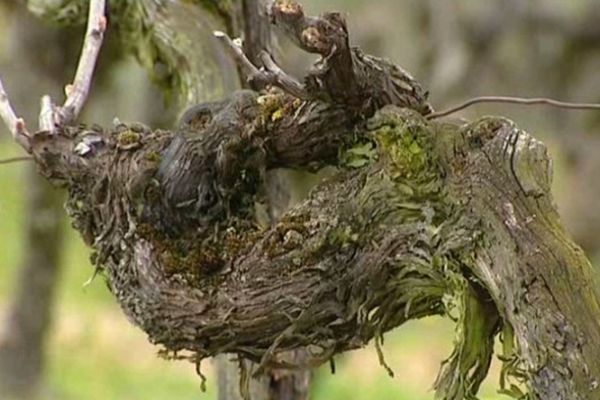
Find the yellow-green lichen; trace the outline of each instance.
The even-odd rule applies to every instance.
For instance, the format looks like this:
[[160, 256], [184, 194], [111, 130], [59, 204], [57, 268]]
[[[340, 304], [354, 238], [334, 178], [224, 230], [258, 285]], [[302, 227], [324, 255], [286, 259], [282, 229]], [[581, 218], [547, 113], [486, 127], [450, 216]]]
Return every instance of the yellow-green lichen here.
[[302, 101], [275, 90], [263, 95], [262, 95], [257, 98], [257, 102], [260, 108], [260, 118], [263, 123], [274, 123], [293, 113], [302, 103]]

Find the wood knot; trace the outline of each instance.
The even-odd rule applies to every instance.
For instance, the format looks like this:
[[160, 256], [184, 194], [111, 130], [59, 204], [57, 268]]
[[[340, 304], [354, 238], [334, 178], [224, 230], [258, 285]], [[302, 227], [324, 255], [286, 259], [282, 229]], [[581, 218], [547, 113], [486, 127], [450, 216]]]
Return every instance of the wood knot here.
[[312, 51], [315, 51], [321, 54], [328, 53], [331, 47], [331, 43], [322, 34], [318, 28], [314, 26], [310, 26], [302, 31], [301, 37], [303, 42], [306, 47]]

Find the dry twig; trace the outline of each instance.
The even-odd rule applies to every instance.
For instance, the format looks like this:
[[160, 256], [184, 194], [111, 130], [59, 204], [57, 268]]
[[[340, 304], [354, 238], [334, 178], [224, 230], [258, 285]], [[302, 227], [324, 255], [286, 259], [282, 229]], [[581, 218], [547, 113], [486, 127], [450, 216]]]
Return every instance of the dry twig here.
[[485, 103], [505, 103], [527, 105], [547, 105], [559, 108], [577, 110], [600, 110], [600, 104], [590, 103], [575, 103], [565, 102], [547, 98], [525, 98], [506, 96], [482, 96], [470, 99], [458, 105], [443, 111], [433, 113], [427, 116], [427, 119], [431, 120], [450, 115], [476, 104]]
[[261, 89], [267, 86], [276, 86], [293, 95], [301, 99], [312, 99], [303, 84], [283, 71], [275, 62], [270, 54], [266, 51], [261, 51], [258, 56], [263, 66], [259, 69], [252, 63], [244, 52], [242, 44], [238, 39], [232, 40], [226, 33], [219, 31], [215, 31], [214, 36], [222, 42], [241, 67], [246, 75], [248, 81], [253, 86]]
[[0, 165], [8, 164], [12, 163], [28, 161], [32, 161], [35, 160], [31, 157], [26, 156], [23, 156], [19, 157], [15, 157], [4, 159], [0, 159]]
[[29, 152], [29, 143], [31, 136], [29, 132], [27, 131], [24, 120], [16, 115], [10, 103], [0, 78], [0, 116], [10, 131], [13, 137], [25, 150]]
[[[105, 15], [105, 0], [91, 0], [89, 9], [87, 31], [73, 84], [66, 85], [65, 90], [67, 97], [62, 107], [55, 106], [50, 96], [43, 96], [41, 102], [41, 109], [39, 117], [39, 127], [41, 131], [55, 132], [56, 128], [73, 122], [78, 116], [88, 95], [97, 59], [102, 42], [107, 23]], [[0, 116], [10, 131], [13, 137], [27, 152], [31, 152], [31, 143], [32, 135], [28, 132], [24, 120], [16, 116], [0, 79]]]

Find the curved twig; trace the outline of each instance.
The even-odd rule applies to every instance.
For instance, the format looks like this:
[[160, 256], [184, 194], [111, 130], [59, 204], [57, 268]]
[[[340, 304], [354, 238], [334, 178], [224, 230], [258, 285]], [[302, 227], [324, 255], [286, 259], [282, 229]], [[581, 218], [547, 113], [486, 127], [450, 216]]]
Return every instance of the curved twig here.
[[12, 163], [28, 161], [33, 161], [34, 159], [33, 157], [23, 156], [19, 157], [15, 157], [4, 159], [0, 159], [0, 165], [8, 164]]
[[432, 113], [425, 118], [431, 120], [447, 116], [467, 108], [473, 105], [483, 103], [505, 103], [527, 105], [547, 105], [559, 108], [578, 110], [600, 110], [600, 104], [592, 103], [575, 103], [560, 101], [548, 98], [526, 98], [506, 96], [480, 96], [468, 100], [458, 105], [443, 111]]
[[303, 84], [283, 71], [276, 63], [268, 52], [264, 50], [260, 52], [257, 56], [262, 64], [262, 68], [257, 68], [250, 60], [243, 50], [243, 46], [239, 39], [231, 39], [226, 33], [219, 31], [214, 31], [214, 36], [222, 42], [230, 53], [231, 53], [246, 75], [246, 78], [253, 88], [261, 89], [267, 86], [276, 86], [298, 98], [307, 100], [312, 98], [306, 89]]
[[247, 57], [244, 52], [242, 48], [242, 44], [235, 41], [240, 39], [232, 40], [225, 32], [219, 31], [214, 31], [213, 36], [223, 43], [228, 51], [232, 54], [235, 60], [240, 66], [244, 71], [245, 74], [249, 77], [261, 73], [258, 69]]

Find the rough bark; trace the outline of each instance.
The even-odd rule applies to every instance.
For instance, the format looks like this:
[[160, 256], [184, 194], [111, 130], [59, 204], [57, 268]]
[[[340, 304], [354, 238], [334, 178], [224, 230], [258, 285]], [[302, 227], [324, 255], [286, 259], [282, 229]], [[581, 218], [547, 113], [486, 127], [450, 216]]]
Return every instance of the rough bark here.
[[[95, 252], [94, 259], [126, 315], [170, 356], [199, 362], [204, 358], [226, 352], [259, 363], [258, 370], [242, 371], [243, 377], [290, 364], [277, 357], [281, 352], [307, 346], [311, 352], [305, 366], [325, 362], [338, 352], [360, 347], [373, 338], [384, 366], [381, 344], [384, 333], [408, 320], [443, 313], [457, 319], [458, 335], [455, 351], [446, 362], [435, 385], [440, 399], [474, 398], [491, 362], [494, 337], [501, 331], [504, 345], [502, 389], [517, 398], [527, 391], [530, 398], [592, 400], [600, 397], [600, 347], [599, 296], [592, 281], [590, 263], [564, 233], [550, 196], [551, 166], [544, 145], [502, 118], [485, 118], [472, 123], [427, 121], [431, 108], [421, 87], [403, 70], [349, 46], [347, 28], [339, 13], [307, 18], [300, 6], [291, 0], [278, 0], [272, 8], [273, 21], [303, 49], [322, 56], [303, 83], [292, 81], [261, 56], [264, 68], [251, 77], [258, 87], [275, 85], [302, 98], [279, 92], [238, 92], [223, 101], [196, 106], [187, 113], [176, 132], [154, 131], [141, 125], [121, 125], [105, 130], [99, 127], [66, 127], [54, 136], [41, 131], [33, 138], [33, 154], [46, 176], [69, 189], [69, 211], [75, 226]], [[317, 169], [325, 165], [338, 165], [340, 173], [315, 189], [307, 200], [283, 215], [273, 227], [263, 228], [255, 224], [255, 204], [263, 200], [264, 171], [279, 167]]]
[[[600, 27], [596, 22], [600, 16], [600, 9], [596, 1], [580, 1], [578, 12], [574, 12], [564, 3], [553, 6], [547, 1], [522, 2], [516, 1], [493, 1], [483, 6], [474, 3], [465, 7], [461, 0], [444, 1], [418, 2], [421, 19], [418, 24], [420, 31], [414, 36], [422, 38], [420, 54], [424, 56], [419, 66], [421, 76], [426, 77], [438, 103], [452, 103], [463, 97], [479, 96], [483, 93], [543, 93], [545, 97], [598, 100], [598, 94], [592, 89], [598, 86], [597, 75], [588, 73], [599, 63], [597, 44], [600, 37]], [[600, 172], [597, 154], [598, 142], [594, 134], [600, 125], [595, 113], [581, 114], [564, 111], [552, 113], [542, 123], [530, 114], [521, 113], [518, 108], [505, 111], [516, 112], [525, 124], [532, 124], [551, 136], [552, 142], [558, 142], [562, 180], [559, 184], [558, 201], [564, 222], [576, 241], [595, 260], [599, 254], [600, 214], [595, 211], [596, 200], [600, 193], [597, 185], [589, 185], [590, 180]], [[556, 51], [546, 52], [545, 40], [552, 36]]]
[[[307, 369], [302, 369], [293, 371], [276, 369], [248, 382], [248, 393], [243, 393], [245, 387], [240, 385], [241, 378], [239, 361], [233, 360], [227, 354], [215, 357], [217, 367], [219, 399], [226, 400], [242, 400], [245, 395], [255, 400], [303, 400], [308, 398], [311, 371]], [[241, 23], [243, 27], [243, 51], [251, 62], [257, 66], [260, 62], [260, 54], [264, 51], [271, 51], [273, 38], [267, 11], [266, 1], [260, 0], [243, 0], [239, 9]], [[264, 222], [270, 224], [277, 220], [290, 205], [290, 183], [285, 181], [281, 171], [274, 170], [267, 172], [265, 178], [266, 202], [267, 214]], [[298, 349], [283, 355], [287, 359], [300, 362], [306, 358], [305, 349]], [[242, 87], [247, 87], [248, 83], [242, 69], [239, 69]], [[251, 369], [256, 367], [249, 361], [244, 361], [246, 368]], [[230, 29], [231, 35], [235, 33]]]

